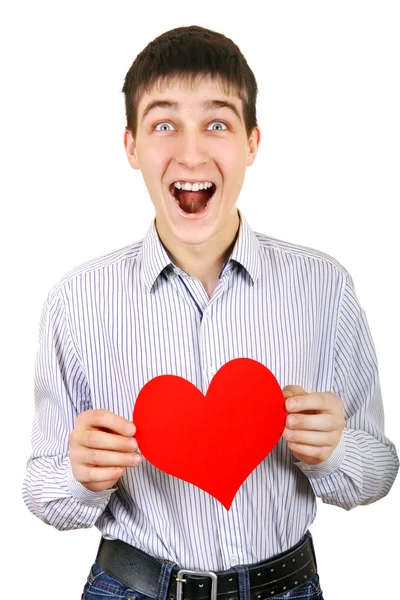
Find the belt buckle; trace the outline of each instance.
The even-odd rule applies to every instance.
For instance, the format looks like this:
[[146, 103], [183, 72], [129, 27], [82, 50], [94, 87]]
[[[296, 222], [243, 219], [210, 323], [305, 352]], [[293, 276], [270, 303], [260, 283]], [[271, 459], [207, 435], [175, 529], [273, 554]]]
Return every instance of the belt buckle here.
[[211, 577], [211, 595], [210, 600], [217, 600], [217, 576], [215, 572], [209, 571], [199, 571], [195, 570], [179, 569], [176, 580], [177, 582], [177, 591], [176, 600], [182, 600], [183, 592], [183, 583], [187, 581], [181, 577], [186, 573], [187, 575], [202, 576]]

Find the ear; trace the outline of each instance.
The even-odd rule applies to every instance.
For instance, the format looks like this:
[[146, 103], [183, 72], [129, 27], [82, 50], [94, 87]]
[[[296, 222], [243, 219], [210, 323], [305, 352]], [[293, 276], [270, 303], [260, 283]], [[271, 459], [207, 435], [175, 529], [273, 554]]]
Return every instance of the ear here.
[[253, 129], [253, 130], [248, 143], [249, 150], [248, 154], [247, 165], [248, 166], [252, 165], [255, 159], [261, 140], [261, 132], [258, 126]]
[[137, 155], [136, 146], [135, 141], [130, 130], [125, 130], [124, 133], [123, 141], [127, 156], [129, 162], [132, 168], [136, 169], [140, 169], [139, 161]]

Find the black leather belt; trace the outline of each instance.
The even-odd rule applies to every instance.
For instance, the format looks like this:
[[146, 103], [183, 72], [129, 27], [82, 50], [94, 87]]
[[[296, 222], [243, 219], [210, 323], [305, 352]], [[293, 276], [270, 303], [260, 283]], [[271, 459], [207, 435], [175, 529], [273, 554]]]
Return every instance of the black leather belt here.
[[[307, 533], [305, 539], [287, 551], [261, 563], [248, 565], [250, 582], [250, 600], [263, 600], [289, 591], [305, 583], [314, 576], [317, 570], [314, 550], [311, 538]], [[155, 597], [163, 561], [157, 559], [119, 540], [107, 540], [103, 539], [96, 560], [101, 568], [127, 587], [149, 596]], [[166, 600], [239, 600], [238, 573], [234, 568], [222, 572], [190, 571], [174, 567], [172, 572]]]

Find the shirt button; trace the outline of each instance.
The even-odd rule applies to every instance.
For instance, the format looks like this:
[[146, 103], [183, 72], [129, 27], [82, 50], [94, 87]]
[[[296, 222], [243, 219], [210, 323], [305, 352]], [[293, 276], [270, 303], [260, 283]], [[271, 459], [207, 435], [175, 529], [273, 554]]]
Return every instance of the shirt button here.
[[232, 566], [234, 566], [239, 564], [239, 559], [237, 555], [233, 555], [230, 557], [231, 565]]
[[210, 378], [214, 376], [216, 373], [217, 372], [215, 368], [214, 367], [210, 367], [209, 370], [209, 376]]

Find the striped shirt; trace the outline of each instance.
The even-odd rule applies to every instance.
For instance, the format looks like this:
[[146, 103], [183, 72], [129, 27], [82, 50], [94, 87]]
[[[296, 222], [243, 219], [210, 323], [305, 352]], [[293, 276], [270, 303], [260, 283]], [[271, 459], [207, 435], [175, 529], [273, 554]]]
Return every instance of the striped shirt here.
[[[24, 501], [34, 514], [60, 530], [97, 526], [105, 538], [122, 540], [158, 558], [165, 558], [187, 568], [222, 570], [237, 564], [258, 563], [295, 545], [313, 521], [316, 513], [316, 495], [324, 502], [348, 509], [373, 502], [388, 494], [399, 467], [395, 446], [384, 436], [384, 419], [375, 352], [366, 319], [356, 297], [350, 275], [336, 260], [320, 252], [255, 233], [239, 211], [240, 227], [233, 251], [224, 266], [211, 300], [200, 282], [177, 267], [162, 244], [153, 221], [143, 240], [85, 264], [68, 273], [49, 293], [41, 318], [35, 377], [36, 407], [32, 441], [33, 447], [24, 484]], [[228, 511], [210, 495], [191, 484], [161, 472], [144, 459], [139, 468], [127, 468], [115, 489], [92, 493], [73, 478], [68, 455], [68, 436], [79, 412], [103, 407], [130, 420], [139, 390], [154, 377], [168, 373], [185, 378], [205, 394], [213, 376], [222, 365], [235, 358], [251, 358], [267, 366], [281, 385], [298, 384], [309, 392], [333, 392], [343, 399], [346, 423], [339, 445], [327, 460], [318, 465], [307, 465], [296, 460], [283, 438], [243, 483]], [[240, 437], [226, 440], [241, 452]]]

